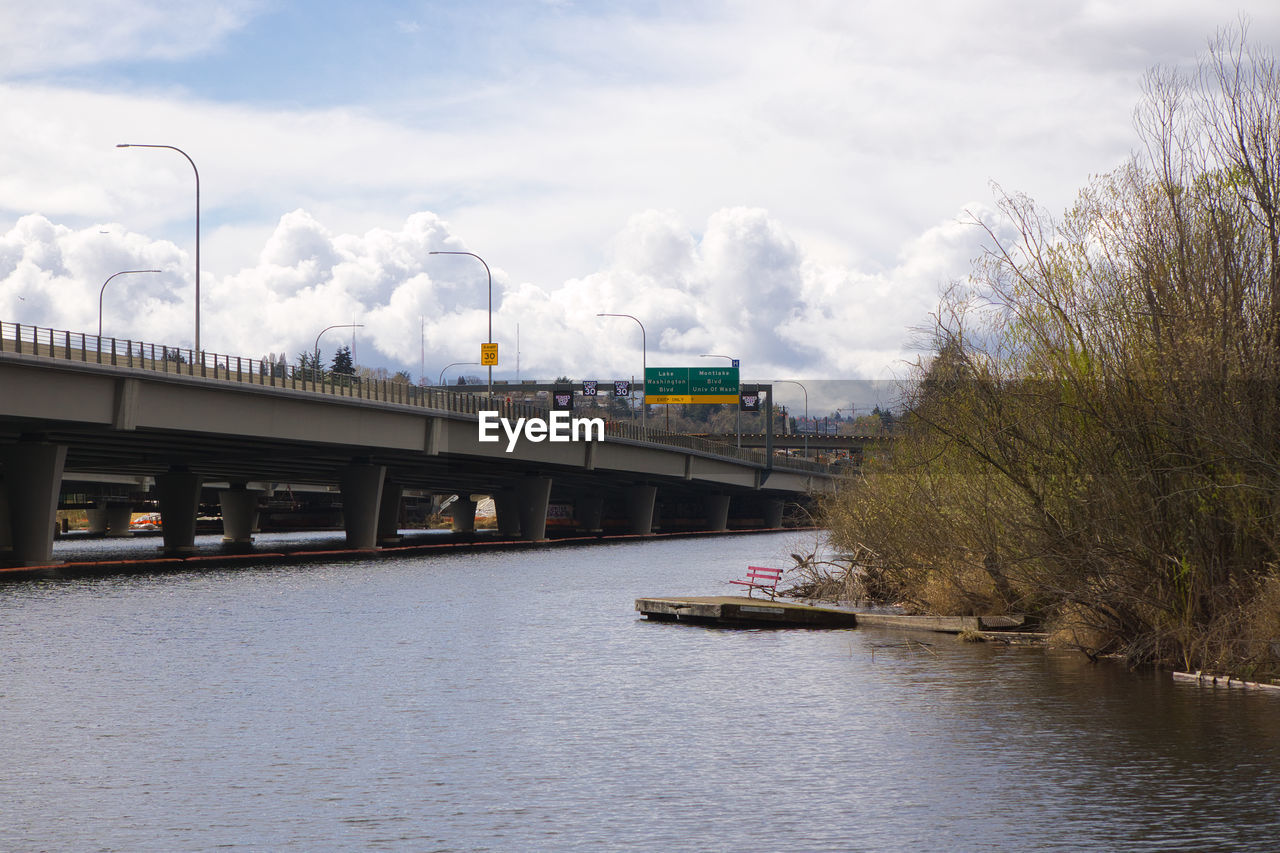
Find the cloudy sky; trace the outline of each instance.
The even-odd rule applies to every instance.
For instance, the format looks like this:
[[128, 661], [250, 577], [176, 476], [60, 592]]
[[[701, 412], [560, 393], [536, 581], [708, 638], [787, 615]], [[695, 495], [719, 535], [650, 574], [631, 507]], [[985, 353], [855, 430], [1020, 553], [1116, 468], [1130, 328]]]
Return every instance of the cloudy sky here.
[[[1060, 212], [1089, 178], [1118, 166], [1136, 145], [1131, 118], [1145, 70], [1156, 64], [1191, 65], [1215, 30], [1247, 14], [1256, 44], [1280, 43], [1280, 7], [1272, 0], [1220, 4], [1191, 0], [922, 0], [915, 2], [704, 0], [524, 0], [308, 2], [301, 0], [0, 0], [0, 320], [93, 332], [103, 281], [121, 269], [163, 270], [115, 278], [102, 297], [104, 334], [188, 346], [194, 341], [195, 178], [190, 165], [174, 150], [116, 148], [119, 142], [178, 146], [199, 166], [201, 218], [201, 343], [206, 350], [248, 356], [309, 350], [325, 326], [358, 322], [356, 361], [434, 378], [450, 362], [477, 361], [489, 318], [485, 268], [472, 257], [428, 255], [433, 250], [476, 252], [493, 268], [493, 335], [502, 353], [495, 376], [514, 378], [528, 378], [615, 378], [640, 373], [640, 327], [600, 312], [635, 314], [645, 325], [648, 365], [718, 364], [703, 353], [741, 357], [744, 378], [891, 378], [918, 356], [911, 328], [926, 325], [941, 287], [964, 276], [983, 245], [969, 217], [991, 213], [994, 182]], [[333, 330], [321, 339], [326, 361], [351, 331]]]

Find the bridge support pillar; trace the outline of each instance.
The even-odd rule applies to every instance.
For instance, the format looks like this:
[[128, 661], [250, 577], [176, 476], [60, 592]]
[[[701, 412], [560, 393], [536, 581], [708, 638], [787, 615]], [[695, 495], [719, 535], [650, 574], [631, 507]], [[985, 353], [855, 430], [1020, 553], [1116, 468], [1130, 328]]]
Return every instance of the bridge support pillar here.
[[379, 507], [377, 540], [379, 545], [398, 544], [402, 538], [399, 534], [400, 511], [403, 492], [403, 486], [388, 479], [384, 481]]
[[522, 528], [518, 497], [513, 490], [502, 490], [495, 493], [491, 496], [495, 505], [496, 518], [499, 532], [504, 538], [514, 538], [520, 535]]
[[552, 482], [551, 477], [529, 477], [519, 482], [517, 486], [518, 501], [522, 538], [528, 541], [541, 541], [546, 539], [546, 521]]
[[579, 498], [575, 505], [575, 512], [578, 522], [587, 533], [598, 533], [603, 531], [604, 497], [600, 494], [588, 494]]
[[626, 495], [630, 532], [634, 534], [647, 535], [652, 531], [657, 487], [650, 485], [636, 485], [629, 488]]
[[105, 507], [95, 506], [94, 508], [86, 510], [86, 514], [88, 523], [88, 533], [92, 534], [105, 535], [108, 528], [108, 512]]
[[452, 519], [452, 531], [457, 532], [473, 532], [475, 528], [475, 522], [476, 502], [470, 499], [469, 495], [458, 495], [457, 499], [448, 509]]
[[105, 509], [105, 532], [108, 537], [116, 538], [132, 536], [133, 532], [130, 526], [133, 510], [132, 502], [123, 503], [109, 502]]
[[196, 549], [194, 541], [201, 483], [199, 475], [183, 469], [173, 469], [155, 477], [155, 490], [160, 511], [164, 553], [172, 555], [193, 553]]
[[727, 531], [730, 500], [729, 495], [712, 494], [705, 497], [706, 529], [710, 531]]
[[340, 484], [343, 506], [343, 514], [347, 545], [354, 549], [372, 549], [376, 547], [380, 500], [382, 495], [385, 477], [385, 466], [358, 463], [341, 470]]
[[11, 532], [11, 516], [6, 491], [3, 485], [3, 473], [0, 471], [0, 556], [12, 550], [13, 542]]
[[764, 502], [764, 509], [763, 516], [765, 528], [781, 528], [782, 522], [784, 504], [781, 499], [769, 499]]
[[53, 532], [57, 517], [57, 504], [67, 450], [66, 446], [29, 441], [6, 446], [0, 454], [0, 462], [3, 466], [3, 489], [7, 498], [9, 529], [14, 561], [21, 565], [37, 565], [52, 562]]
[[223, 523], [223, 543], [246, 544], [253, 542], [252, 534], [258, 523], [258, 499], [262, 492], [255, 490], [248, 490], [244, 483], [232, 483], [231, 488], [219, 491]]

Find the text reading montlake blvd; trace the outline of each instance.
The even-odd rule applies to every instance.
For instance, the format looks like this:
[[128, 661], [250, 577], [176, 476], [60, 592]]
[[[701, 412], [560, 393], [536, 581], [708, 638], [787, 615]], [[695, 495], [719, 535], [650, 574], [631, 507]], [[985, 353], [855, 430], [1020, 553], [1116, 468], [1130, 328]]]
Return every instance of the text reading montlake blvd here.
[[499, 442], [504, 432], [508, 441], [504, 452], [512, 453], [519, 438], [535, 443], [545, 441], [558, 442], [603, 441], [605, 431], [603, 418], [572, 418], [568, 411], [553, 411], [548, 419], [519, 417], [514, 421], [500, 415], [499, 411], [479, 411], [478, 416], [478, 441], [483, 442]]

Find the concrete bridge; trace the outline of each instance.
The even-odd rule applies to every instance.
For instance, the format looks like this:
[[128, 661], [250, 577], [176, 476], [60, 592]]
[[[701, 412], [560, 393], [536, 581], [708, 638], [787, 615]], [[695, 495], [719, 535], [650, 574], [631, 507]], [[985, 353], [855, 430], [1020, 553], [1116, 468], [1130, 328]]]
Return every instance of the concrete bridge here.
[[[784, 508], [834, 488], [840, 472], [823, 465], [621, 423], [606, 423], [604, 440], [554, 443], [523, 440], [508, 454], [505, 442], [480, 442], [479, 412], [492, 409], [509, 418], [548, 418], [546, 408], [386, 381], [360, 382], [351, 377], [307, 376], [255, 360], [0, 322], [0, 552], [0, 559], [23, 566], [49, 563], [60, 487], [64, 480], [154, 480], [167, 553], [193, 551], [195, 523], [202, 488], [218, 489], [226, 540], [249, 541], [261, 490], [271, 482], [335, 485], [340, 489], [347, 540], [351, 548], [371, 548], [394, 538], [398, 507], [404, 490], [459, 496], [453, 505], [455, 529], [467, 529], [474, 519], [474, 495], [493, 496], [501, 533], [534, 541], [545, 538], [548, 504], [571, 503], [579, 526], [599, 531], [607, 519], [622, 519], [630, 533], [649, 534], [658, 512], [708, 530], [726, 530], [731, 508], [761, 518], [764, 526], [780, 526]], [[128, 524], [128, 510], [118, 508], [112, 527]]]

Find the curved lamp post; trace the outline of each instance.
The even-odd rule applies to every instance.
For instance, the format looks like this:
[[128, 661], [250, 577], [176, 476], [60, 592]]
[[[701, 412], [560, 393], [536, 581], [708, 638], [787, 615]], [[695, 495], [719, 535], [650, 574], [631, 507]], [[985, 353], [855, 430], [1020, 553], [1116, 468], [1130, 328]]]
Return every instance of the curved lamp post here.
[[[645, 327], [641, 321], [636, 317], [630, 314], [610, 313], [598, 313], [597, 317], [626, 317], [635, 321], [640, 327], [642, 334], [642, 388], [643, 386], [643, 380], [647, 371], [647, 348]], [[645, 402], [645, 391], [642, 391], [641, 409], [642, 421], [642, 429], [645, 429], [647, 404]]]
[[[462, 251], [431, 251], [427, 254], [434, 255], [444, 254], [449, 255], [468, 255], [477, 259], [484, 265], [488, 278], [488, 343], [492, 345], [492, 277], [490, 269], [484, 259], [475, 253]], [[488, 365], [488, 395], [492, 397], [492, 365]]]
[[100, 289], [98, 328], [98, 338], [101, 339], [102, 335], [103, 301], [103, 297], [106, 285], [117, 276], [126, 274], [149, 273], [159, 273], [163, 271], [156, 269], [148, 269], [144, 270], [126, 270], [115, 273], [108, 277]]
[[[740, 450], [741, 446], [741, 405], [739, 401], [736, 413], [736, 445]], [[731, 365], [736, 360], [733, 356], [718, 354], [700, 354], [700, 357], [705, 357], [724, 358], [728, 359]]]
[[116, 148], [160, 148], [173, 150], [181, 154], [190, 164], [195, 175], [195, 207], [196, 211], [195, 222], [196, 237], [195, 248], [195, 325], [194, 350], [198, 353], [202, 353], [200, 342], [200, 186], [198, 169], [190, 156], [183, 150], [172, 145], [149, 144], [129, 144], [117, 144]]
[[[774, 384], [782, 383], [799, 385], [804, 393], [805, 409], [805, 419], [807, 424], [809, 415], [808, 410], [807, 390], [803, 384], [794, 380], [774, 380]], [[805, 432], [803, 440], [804, 444], [804, 454], [806, 458], [808, 457], [807, 442], [807, 432]]]
[[447, 365], [441, 370], [437, 385], [443, 387], [443, 374], [451, 367], [463, 365], [479, 365], [479, 362], [456, 362]]
[[333, 329], [342, 328], [362, 328], [364, 324], [336, 324], [324, 328], [316, 337], [314, 348], [314, 364], [316, 369], [320, 370], [319, 353], [319, 342], [320, 338], [324, 333]]

